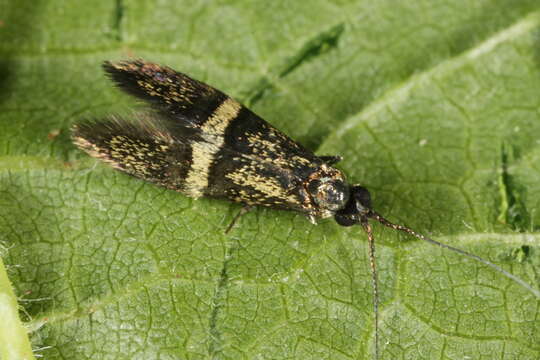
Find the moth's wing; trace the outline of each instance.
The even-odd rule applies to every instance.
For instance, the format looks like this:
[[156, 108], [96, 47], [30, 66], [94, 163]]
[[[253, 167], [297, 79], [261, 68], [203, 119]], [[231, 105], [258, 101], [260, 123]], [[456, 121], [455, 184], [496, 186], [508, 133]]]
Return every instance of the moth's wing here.
[[[214, 155], [208, 178], [208, 186], [205, 195], [216, 196], [224, 192], [228, 199], [253, 205], [260, 205], [275, 208], [311, 213], [311, 200], [306, 190], [305, 185], [310, 176], [314, 174], [323, 163], [317, 156], [275, 128], [245, 107], [241, 106], [236, 116], [228, 121], [223, 134], [223, 143], [218, 152]], [[194, 151], [194, 162], [198, 159]]]
[[[257, 205], [309, 213], [309, 198], [302, 183], [315, 169], [320, 162], [298, 152], [297, 145], [282, 138], [283, 134], [279, 133], [268, 124], [246, 109], [248, 113], [243, 113], [244, 120], [238, 119], [239, 123], [231, 122], [229, 128], [221, 135], [214, 132], [177, 126], [150, 114], [136, 114], [129, 120], [119, 117], [112, 117], [102, 120], [82, 122], [73, 126], [72, 131], [73, 143], [93, 157], [99, 159], [113, 167], [130, 175], [184, 194], [191, 197], [209, 196], [252, 205]], [[256, 134], [265, 134], [265, 139], [259, 140]], [[244, 121], [249, 119], [250, 128], [246, 128]]]
[[[301, 146], [233, 99], [216, 89], [170, 68], [139, 60], [114, 63], [104, 62], [104, 69], [119, 88], [151, 104], [159, 114], [159, 122], [164, 122], [173, 142], [163, 144], [171, 147], [166, 154], [156, 154], [158, 160], [148, 159], [149, 154], [136, 159], [141, 165], [130, 165], [131, 159], [122, 160], [120, 155], [111, 160], [111, 153], [103, 154], [97, 152], [93, 146], [88, 146], [90, 155], [101, 158], [122, 170], [139, 177], [182, 192], [193, 197], [209, 196], [224, 198], [242, 203], [308, 212], [310, 200], [303, 183], [323, 162], [310, 151]], [[163, 139], [154, 139], [151, 131], [147, 131], [139, 125], [132, 124], [129, 133], [136, 136], [126, 137], [131, 142], [151, 143], [157, 141], [160, 146]], [[128, 124], [124, 122], [119, 126], [106, 129], [117, 134], [126, 135], [121, 127]], [[89, 129], [81, 138], [92, 143], [97, 139]], [[176, 155], [180, 159], [173, 165], [174, 171], [170, 171], [165, 160], [169, 160]], [[156, 170], [143, 169], [143, 160], [150, 160]], [[178, 174], [175, 179], [167, 179], [172, 174]], [[107, 131], [101, 131], [102, 136], [107, 137]], [[189, 134], [189, 130], [196, 132], [197, 136]]]
[[183, 191], [185, 186], [184, 180], [191, 167], [191, 141], [197, 138], [197, 134], [191, 133], [187, 129], [173, 137], [169, 129], [157, 119], [150, 114], [135, 114], [134, 119], [129, 121], [120, 117], [112, 117], [102, 120], [96, 120], [75, 124], [72, 128], [72, 138], [74, 143], [91, 156], [101, 160], [113, 167], [135, 177], [178, 191]]
[[219, 90], [168, 67], [140, 60], [115, 62], [105, 62], [103, 66], [108, 75], [119, 88], [128, 93], [151, 104], [160, 111], [160, 115], [171, 120], [177, 127], [191, 127], [201, 129], [203, 133], [213, 136], [222, 137], [226, 140], [226, 145], [235, 151], [251, 155], [255, 154], [264, 160], [283, 162], [287, 160], [287, 166], [296, 165], [296, 161], [303, 157], [306, 163], [318, 159], [314, 154], [279, 131], [245, 107]]
[[198, 127], [229, 97], [220, 91], [171, 68], [142, 60], [132, 60], [134, 61], [104, 62], [103, 67], [105, 71], [118, 88], [152, 105], [156, 110], [160, 111], [162, 116], [176, 120], [179, 125], [186, 126]]

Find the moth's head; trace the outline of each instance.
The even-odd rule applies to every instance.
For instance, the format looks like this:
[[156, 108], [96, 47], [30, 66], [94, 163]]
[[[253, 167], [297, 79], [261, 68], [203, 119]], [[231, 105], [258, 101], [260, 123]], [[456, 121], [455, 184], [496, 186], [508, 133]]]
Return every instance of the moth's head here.
[[322, 214], [322, 217], [327, 217], [332, 215], [340, 209], [344, 208], [349, 200], [349, 185], [347, 184], [343, 174], [338, 170], [329, 166], [323, 165], [319, 170], [311, 176], [307, 184], [307, 190], [318, 212]]
[[362, 219], [370, 217], [371, 209], [371, 199], [369, 191], [363, 187], [356, 185], [350, 187], [350, 195], [349, 200], [346, 205], [335, 214], [334, 218], [337, 223], [343, 226], [351, 226], [360, 223]]

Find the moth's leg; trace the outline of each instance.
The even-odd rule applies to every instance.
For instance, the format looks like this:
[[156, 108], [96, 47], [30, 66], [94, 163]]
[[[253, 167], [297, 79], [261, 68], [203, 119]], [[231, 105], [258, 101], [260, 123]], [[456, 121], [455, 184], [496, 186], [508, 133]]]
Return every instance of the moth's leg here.
[[319, 156], [319, 158], [329, 165], [333, 165], [341, 161], [343, 157], [339, 156]]
[[228, 226], [225, 231], [225, 234], [228, 234], [232, 229], [241, 216], [242, 216], [251, 210], [253, 207], [248, 205], [244, 205], [241, 210], [237, 213]]

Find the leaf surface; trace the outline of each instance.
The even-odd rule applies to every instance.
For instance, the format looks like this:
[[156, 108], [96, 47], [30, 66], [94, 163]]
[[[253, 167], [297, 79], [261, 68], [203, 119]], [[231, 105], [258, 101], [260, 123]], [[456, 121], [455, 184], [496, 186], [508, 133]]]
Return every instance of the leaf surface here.
[[[218, 87], [245, 103], [266, 120], [321, 155], [343, 155], [341, 166], [352, 183], [360, 183], [371, 191], [375, 209], [392, 220], [494, 262], [538, 290], [540, 282], [540, 120], [540, 7], [537, 1], [311, 1], [129, 2], [4, 1], [0, 1], [0, 223], [0, 242], [9, 249], [3, 259], [10, 269], [9, 276], [24, 309], [23, 318], [35, 349], [47, 359], [371, 359], [374, 348], [371, 278], [365, 236], [359, 227], [343, 228], [328, 220], [314, 226], [298, 214], [259, 209], [245, 215], [228, 237], [222, 233], [240, 206], [208, 199], [194, 200], [120, 174], [81, 153], [69, 141], [69, 126], [77, 121], [131, 110], [135, 103], [114, 89], [101, 73], [100, 62], [135, 56], [165, 64]], [[540, 357], [540, 303], [535, 294], [480, 263], [375, 226], [381, 302], [381, 359], [536, 359]], [[20, 333], [8, 333], [6, 343], [22, 340]]]

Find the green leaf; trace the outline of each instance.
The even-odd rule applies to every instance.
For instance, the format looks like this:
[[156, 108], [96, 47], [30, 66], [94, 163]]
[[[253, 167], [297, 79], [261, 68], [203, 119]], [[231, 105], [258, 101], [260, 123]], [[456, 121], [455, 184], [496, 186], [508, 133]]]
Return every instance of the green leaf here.
[[[21, 315], [30, 331], [34, 350], [47, 359], [370, 359], [374, 350], [374, 336], [371, 281], [365, 236], [360, 227], [342, 228], [330, 220], [313, 227], [302, 215], [259, 208], [243, 217], [228, 237], [222, 233], [240, 206], [208, 199], [194, 200], [126, 176], [84, 155], [69, 142], [69, 126], [76, 121], [129, 110], [133, 102], [112, 87], [100, 70], [101, 61], [135, 56], [166, 64], [209, 83], [238, 98], [278, 128], [322, 155], [343, 155], [341, 166], [352, 183], [361, 183], [372, 192], [374, 208], [392, 220], [494, 262], [538, 290], [540, 258], [540, 7], [537, 0], [315, 1], [148, 1], [0, 1], [0, 242], [9, 249], [4, 259], [17, 294], [26, 294]], [[375, 225], [380, 299], [381, 359], [540, 359], [540, 302], [533, 292], [480, 263]], [[11, 332], [1, 342], [23, 341], [21, 333]]]
[[18, 314], [18, 309], [17, 300], [13, 292], [12, 286], [8, 278], [2, 259], [0, 257], [0, 318], [3, 320], [0, 323], [0, 359], [18, 359], [25, 360], [34, 359], [29, 341], [27, 336], [27, 332], [20, 321]]

